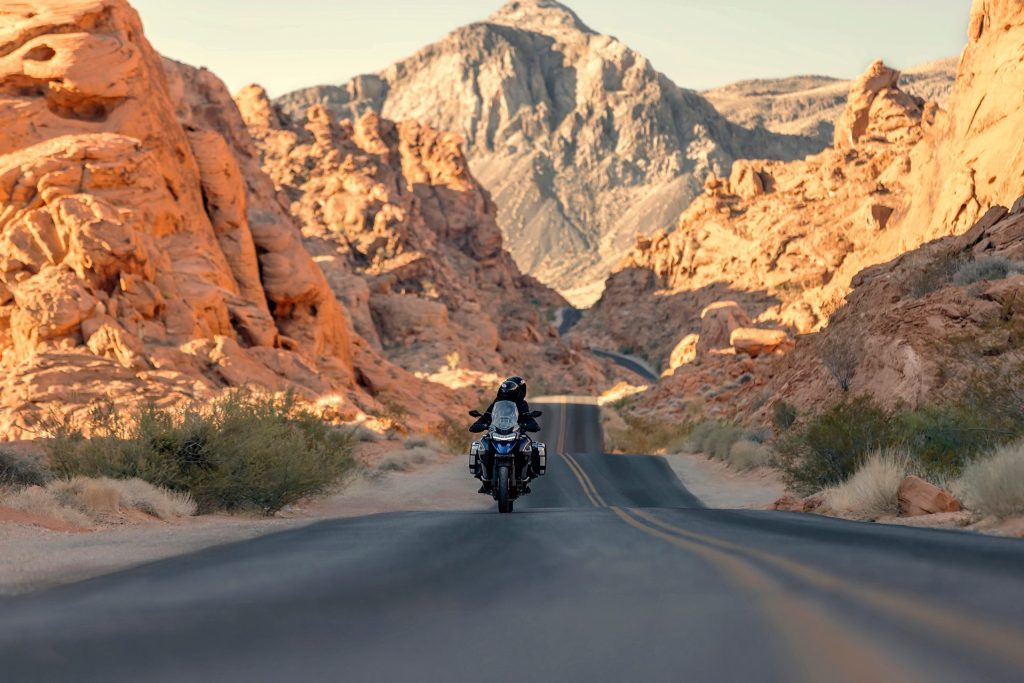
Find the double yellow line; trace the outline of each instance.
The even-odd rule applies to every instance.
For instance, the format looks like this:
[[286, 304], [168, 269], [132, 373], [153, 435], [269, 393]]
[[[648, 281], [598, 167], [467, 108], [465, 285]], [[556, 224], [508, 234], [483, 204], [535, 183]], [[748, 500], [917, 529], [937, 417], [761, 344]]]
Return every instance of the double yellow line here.
[[779, 627], [799, 665], [802, 678], [809, 681], [922, 680], [918, 672], [911, 671], [867, 639], [824, 612], [820, 607], [789, 589], [757, 565], [768, 565], [782, 574], [927, 630], [955, 642], [964, 643], [1017, 667], [1024, 668], [1024, 635], [1011, 628], [991, 624], [964, 614], [952, 613], [925, 602], [880, 588], [854, 582], [777, 554], [752, 548], [665, 522], [641, 510], [608, 505], [578, 460], [565, 451], [567, 412], [566, 402], [563, 398], [557, 449], [593, 506], [609, 509], [625, 523], [643, 533], [695, 554], [720, 569], [736, 583], [751, 592], [769, 618]]

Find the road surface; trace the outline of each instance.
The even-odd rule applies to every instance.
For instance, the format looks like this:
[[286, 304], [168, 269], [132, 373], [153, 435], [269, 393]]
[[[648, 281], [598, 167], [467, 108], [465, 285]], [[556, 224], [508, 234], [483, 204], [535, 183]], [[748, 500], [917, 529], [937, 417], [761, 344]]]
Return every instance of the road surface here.
[[659, 379], [658, 375], [651, 366], [641, 359], [618, 352], [599, 349], [590, 349], [595, 356], [607, 358], [612, 360], [617, 364], [635, 373], [647, 381], [656, 383]]
[[541, 406], [552, 456], [548, 475], [511, 515], [483, 512], [407, 512], [331, 521], [162, 561], [50, 591], [0, 601], [0, 681], [31, 681], [1022, 681], [1024, 671], [1024, 542], [968, 534], [856, 523], [791, 513], [703, 509], [658, 457], [602, 455], [596, 406], [557, 403]]

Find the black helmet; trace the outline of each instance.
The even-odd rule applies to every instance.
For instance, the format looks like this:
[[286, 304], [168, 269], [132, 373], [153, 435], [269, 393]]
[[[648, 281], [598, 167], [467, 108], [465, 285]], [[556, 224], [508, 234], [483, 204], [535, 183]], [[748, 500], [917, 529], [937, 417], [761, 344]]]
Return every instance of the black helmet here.
[[499, 395], [508, 397], [512, 400], [521, 400], [526, 398], [526, 382], [521, 376], [512, 376], [503, 381], [499, 388]]

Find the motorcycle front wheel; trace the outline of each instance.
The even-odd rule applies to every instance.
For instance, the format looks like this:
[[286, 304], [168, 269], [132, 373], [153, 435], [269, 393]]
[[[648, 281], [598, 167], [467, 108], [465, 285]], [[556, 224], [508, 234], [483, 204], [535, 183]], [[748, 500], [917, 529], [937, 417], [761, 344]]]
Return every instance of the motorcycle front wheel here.
[[506, 466], [497, 467], [496, 480], [498, 507], [499, 513], [510, 513], [513, 509], [513, 502], [510, 496], [509, 485], [510, 468]]

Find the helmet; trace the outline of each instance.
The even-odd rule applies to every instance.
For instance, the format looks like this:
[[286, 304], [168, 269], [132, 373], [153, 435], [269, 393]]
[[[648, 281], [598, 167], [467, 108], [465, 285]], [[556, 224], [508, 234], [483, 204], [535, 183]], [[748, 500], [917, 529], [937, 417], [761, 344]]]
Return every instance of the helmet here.
[[499, 387], [499, 396], [506, 396], [513, 400], [521, 400], [526, 398], [526, 382], [521, 376], [512, 376], [503, 381]]

